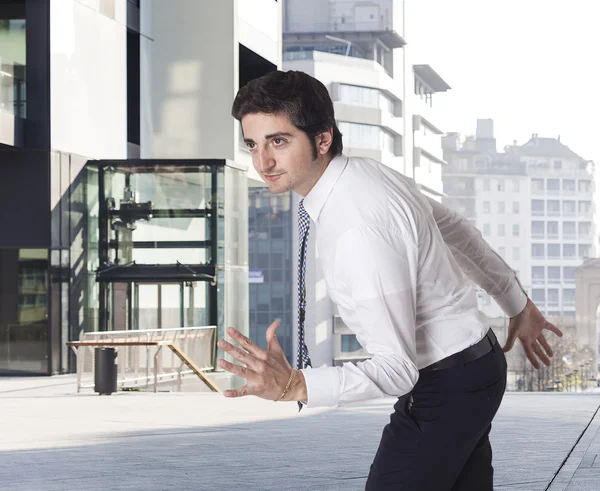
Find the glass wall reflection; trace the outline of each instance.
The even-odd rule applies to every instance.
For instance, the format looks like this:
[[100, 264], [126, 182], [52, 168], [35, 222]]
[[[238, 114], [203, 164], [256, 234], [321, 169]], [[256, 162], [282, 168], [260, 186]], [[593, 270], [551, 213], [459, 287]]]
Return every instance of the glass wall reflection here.
[[7, 371], [33, 373], [47, 373], [48, 369], [48, 254], [46, 249], [0, 249], [0, 371]]
[[14, 0], [10, 2], [0, 2], [0, 110], [25, 118], [26, 108], [25, 97], [26, 38], [25, 0]]
[[249, 207], [248, 226], [249, 230], [250, 304], [250, 336], [257, 344], [266, 349], [266, 329], [276, 319], [281, 319], [281, 325], [276, 335], [289, 361], [294, 361], [293, 348], [293, 279], [293, 219], [291, 209], [291, 193], [275, 195], [262, 185], [249, 188]]

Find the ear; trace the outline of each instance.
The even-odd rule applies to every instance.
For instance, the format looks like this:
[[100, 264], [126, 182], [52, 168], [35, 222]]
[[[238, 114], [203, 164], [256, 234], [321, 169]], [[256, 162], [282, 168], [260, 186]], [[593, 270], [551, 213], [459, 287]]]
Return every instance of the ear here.
[[329, 128], [328, 130], [316, 136], [316, 143], [318, 152], [320, 155], [324, 155], [328, 153], [333, 141], [333, 129]]

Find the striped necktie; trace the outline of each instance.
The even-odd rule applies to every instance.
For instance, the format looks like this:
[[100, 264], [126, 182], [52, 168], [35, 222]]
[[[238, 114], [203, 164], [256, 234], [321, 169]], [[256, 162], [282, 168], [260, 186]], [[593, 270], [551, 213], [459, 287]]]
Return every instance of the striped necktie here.
[[[303, 200], [299, 202], [298, 217], [299, 241], [298, 270], [298, 338], [297, 369], [299, 370], [311, 366], [311, 361], [309, 356], [308, 349], [305, 343], [304, 328], [306, 301], [306, 287], [305, 283], [306, 267], [306, 251], [308, 238], [310, 227], [310, 218], [303, 205]], [[300, 411], [302, 408], [302, 403], [298, 401]]]

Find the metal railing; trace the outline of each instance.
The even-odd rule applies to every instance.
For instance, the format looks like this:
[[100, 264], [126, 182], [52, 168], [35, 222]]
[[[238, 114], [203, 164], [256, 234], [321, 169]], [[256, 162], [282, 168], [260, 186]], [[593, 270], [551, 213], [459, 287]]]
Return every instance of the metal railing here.
[[[152, 381], [155, 393], [159, 382], [177, 382], [177, 390], [181, 390], [182, 378], [187, 375], [199, 375], [195, 370], [208, 371], [214, 368], [214, 349], [216, 338], [216, 326], [203, 326], [168, 329], [88, 332], [82, 335], [79, 342], [69, 343], [77, 355], [77, 390], [94, 387], [95, 348], [102, 344], [108, 346], [112, 345], [117, 347], [117, 386], [121, 388], [148, 387]], [[185, 359], [191, 363], [187, 363], [179, 354], [185, 354]], [[86, 342], [95, 346], [85, 346]], [[165, 346], [172, 348], [163, 350]]]

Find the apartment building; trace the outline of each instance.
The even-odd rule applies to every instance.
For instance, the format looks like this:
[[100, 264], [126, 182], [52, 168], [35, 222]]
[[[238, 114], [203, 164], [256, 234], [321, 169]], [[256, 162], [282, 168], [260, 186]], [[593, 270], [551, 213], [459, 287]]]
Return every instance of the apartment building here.
[[[478, 120], [477, 135], [462, 142], [458, 134], [450, 134], [444, 138], [444, 154], [449, 164], [444, 170], [444, 187], [447, 197], [443, 199], [448, 205], [471, 220], [494, 249], [518, 275], [521, 283], [541, 311], [550, 317], [575, 320], [575, 268], [593, 254], [594, 216], [593, 194], [595, 189], [592, 163], [579, 156], [557, 138], [542, 138], [535, 134], [525, 145], [513, 144], [498, 153], [493, 133], [493, 120]], [[508, 324], [503, 313], [487, 294], [480, 292], [480, 308], [496, 326], [504, 327]]]

